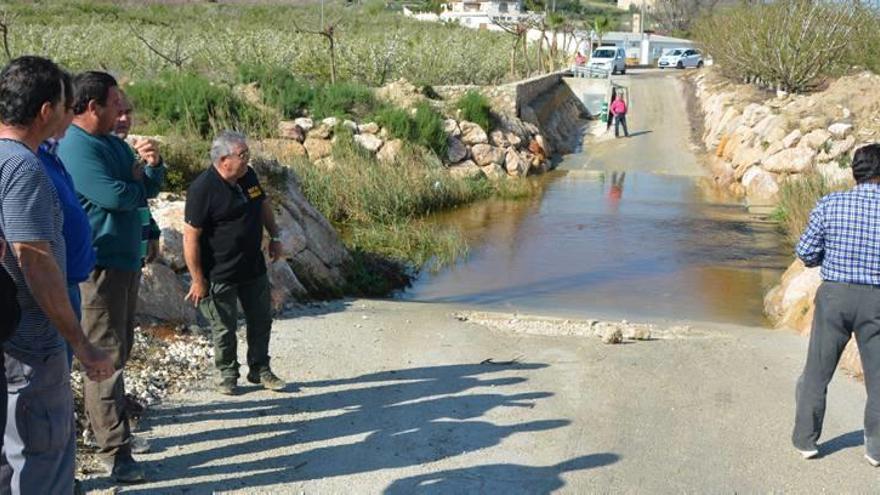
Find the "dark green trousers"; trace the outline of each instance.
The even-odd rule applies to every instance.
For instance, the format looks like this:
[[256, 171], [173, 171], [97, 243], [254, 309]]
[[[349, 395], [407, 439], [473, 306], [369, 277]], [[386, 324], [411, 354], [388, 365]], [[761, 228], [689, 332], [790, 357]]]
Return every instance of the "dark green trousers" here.
[[255, 376], [270, 369], [269, 365], [270, 359], [268, 352], [272, 320], [268, 278], [265, 274], [255, 279], [244, 283], [211, 282], [209, 294], [199, 305], [200, 310], [209, 323], [213, 337], [215, 357], [215, 366], [221, 377], [239, 377], [239, 364], [237, 360], [237, 342], [236, 331], [238, 324], [238, 303], [240, 302], [246, 319], [247, 359], [250, 374]]

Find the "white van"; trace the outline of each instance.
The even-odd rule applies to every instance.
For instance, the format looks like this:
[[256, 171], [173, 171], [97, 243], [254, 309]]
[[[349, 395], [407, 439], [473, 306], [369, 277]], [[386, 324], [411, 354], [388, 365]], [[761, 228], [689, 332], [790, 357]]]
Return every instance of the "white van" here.
[[608, 46], [603, 46], [594, 50], [587, 64], [588, 67], [607, 70], [612, 74], [618, 73], [625, 74], [626, 70], [626, 54], [624, 49], [620, 47]]

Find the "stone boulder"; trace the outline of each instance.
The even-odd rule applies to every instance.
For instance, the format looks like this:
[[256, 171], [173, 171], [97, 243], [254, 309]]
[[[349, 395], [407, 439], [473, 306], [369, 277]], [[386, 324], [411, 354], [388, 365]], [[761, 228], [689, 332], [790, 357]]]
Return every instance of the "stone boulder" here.
[[457, 121], [453, 119], [445, 119], [443, 124], [443, 128], [445, 133], [450, 136], [457, 137], [461, 136], [462, 132], [459, 126]]
[[827, 160], [835, 160], [841, 156], [849, 152], [854, 148], [856, 141], [853, 136], [847, 136], [846, 138], [840, 141], [833, 141], [827, 153]]
[[138, 296], [137, 315], [148, 319], [187, 325], [195, 323], [197, 318], [196, 311], [193, 305], [184, 299], [187, 293], [188, 289], [172, 269], [160, 263], [149, 263], [143, 268], [141, 281]]
[[484, 166], [495, 163], [500, 165], [504, 163], [504, 155], [502, 149], [488, 144], [476, 144], [470, 149], [474, 160], [478, 166]]
[[351, 120], [344, 120], [342, 124], [343, 128], [347, 129], [348, 130], [353, 134], [358, 134], [359, 132], [359, 128], [358, 124]]
[[377, 136], [372, 134], [358, 134], [353, 136], [353, 141], [371, 153], [375, 153], [379, 151], [383, 144], [383, 140]]
[[796, 129], [792, 131], [782, 139], [782, 144], [783, 148], [790, 148], [796, 146], [802, 137], [803, 135], [799, 129]]
[[831, 134], [823, 129], [816, 129], [803, 136], [799, 145], [801, 147], [807, 147], [816, 150], [822, 147], [831, 138]]
[[468, 148], [460, 139], [451, 136], [447, 138], [447, 159], [449, 163], [457, 163], [466, 159], [468, 155]]
[[494, 130], [489, 133], [489, 143], [497, 147], [506, 148], [512, 145], [507, 138], [504, 132], [500, 130]]
[[359, 133], [368, 134], [377, 134], [381, 131], [379, 125], [374, 122], [369, 122], [369, 123], [358, 125], [357, 129]]
[[278, 124], [278, 134], [280, 138], [294, 140], [301, 143], [305, 140], [305, 133], [303, 129], [293, 121], [280, 121]]
[[[274, 161], [254, 159], [252, 165], [261, 179], [274, 206], [286, 212], [290, 219], [284, 221], [289, 227], [282, 227], [282, 239], [287, 235], [298, 238], [298, 242], [292, 244], [287, 257], [293, 272], [311, 297], [337, 296], [346, 285], [345, 273], [352, 260], [338, 234], [326, 218], [306, 200], [294, 175], [285, 167]], [[285, 235], [285, 229], [292, 232]]]
[[764, 156], [764, 152], [757, 148], [739, 148], [733, 157], [732, 164], [735, 169], [745, 168], [760, 164]]
[[762, 120], [771, 114], [771, 110], [769, 107], [755, 103], [748, 104], [743, 112], [743, 123], [745, 126], [752, 127], [756, 125]]
[[852, 132], [853, 128], [853, 124], [839, 122], [833, 124], [828, 128], [828, 132], [834, 137], [838, 139], [842, 139], [848, 136]]
[[307, 139], [306, 140], [310, 139], [329, 140], [333, 133], [333, 128], [322, 123], [309, 130], [306, 134]]
[[528, 174], [531, 164], [513, 149], [507, 151], [505, 159], [505, 168], [508, 174], [509, 175], [515, 177], [522, 177]]
[[330, 128], [331, 130], [340, 124], [340, 120], [336, 117], [328, 117], [326, 118], [321, 120], [321, 125]]
[[385, 163], [394, 163], [398, 158], [405, 142], [399, 139], [393, 139], [386, 142], [379, 151], [376, 156], [379, 161]]
[[772, 289], [764, 299], [765, 312], [778, 328], [786, 327], [805, 335], [810, 333], [813, 310], [813, 300], [821, 282], [820, 268], [806, 268], [800, 260], [796, 260], [783, 275], [780, 284]]
[[314, 127], [314, 123], [312, 119], [303, 117], [301, 118], [294, 119], [294, 124], [301, 128], [304, 132], [308, 132]]
[[306, 156], [307, 152], [304, 146], [298, 141], [290, 139], [263, 139], [265, 140], [255, 142], [251, 144], [251, 151], [253, 155], [266, 154], [285, 162], [289, 162], [297, 157]]
[[478, 144], [483, 144], [488, 143], [488, 137], [485, 131], [478, 124], [466, 121], [462, 121], [459, 126], [461, 130], [461, 138], [464, 143], [471, 146]]
[[500, 164], [492, 163], [481, 168], [484, 174], [491, 180], [497, 180], [501, 179], [506, 178], [507, 174], [506, 170]]
[[159, 250], [158, 261], [173, 269], [178, 271], [186, 268], [183, 249], [184, 212], [185, 206], [185, 201], [168, 201], [160, 199], [152, 201], [151, 214], [162, 232], [159, 243]]
[[476, 179], [484, 176], [483, 170], [475, 163], [471, 160], [466, 160], [466, 161], [452, 165], [448, 169], [451, 176], [461, 179]]
[[800, 173], [805, 171], [811, 167], [817, 154], [816, 150], [810, 147], [798, 146], [799, 147], [785, 149], [778, 153], [764, 160], [762, 166], [766, 171], [778, 173]]
[[310, 133], [310, 137], [306, 138], [304, 145], [310, 160], [315, 161], [330, 156], [332, 152], [332, 145], [331, 140], [312, 138]]
[[307, 297], [308, 292], [298, 279], [289, 264], [282, 260], [275, 262], [269, 261], [267, 265], [267, 273], [270, 285], [270, 295], [272, 307], [274, 311], [279, 311], [283, 309], [284, 305], [294, 300], [302, 300]]
[[752, 203], [759, 204], [775, 204], [778, 200], [779, 186], [776, 180], [776, 176], [758, 167], [752, 167], [743, 176], [742, 183], [747, 195]]

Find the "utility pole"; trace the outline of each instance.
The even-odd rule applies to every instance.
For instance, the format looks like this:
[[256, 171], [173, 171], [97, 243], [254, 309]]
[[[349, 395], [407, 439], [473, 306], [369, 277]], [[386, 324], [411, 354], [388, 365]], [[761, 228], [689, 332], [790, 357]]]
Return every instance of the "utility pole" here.
[[642, 38], [644, 38], [644, 34], [645, 12], [645, 1], [647, 0], [641, 0], [640, 21], [639, 19], [640, 29], [640, 33], [642, 36]]

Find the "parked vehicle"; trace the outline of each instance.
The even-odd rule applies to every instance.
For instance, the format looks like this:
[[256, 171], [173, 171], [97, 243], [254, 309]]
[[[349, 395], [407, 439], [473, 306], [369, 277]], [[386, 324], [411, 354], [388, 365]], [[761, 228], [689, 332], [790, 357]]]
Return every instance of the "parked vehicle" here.
[[626, 74], [626, 54], [624, 48], [607, 46], [605, 47], [600, 47], [594, 50], [587, 64], [588, 67], [606, 70], [613, 74], [617, 73]]
[[704, 64], [703, 57], [699, 50], [690, 48], [677, 48], [670, 51], [661, 56], [658, 62], [658, 68], [663, 69], [669, 67], [673, 67], [681, 69], [691, 67], [698, 68], [702, 68]]

